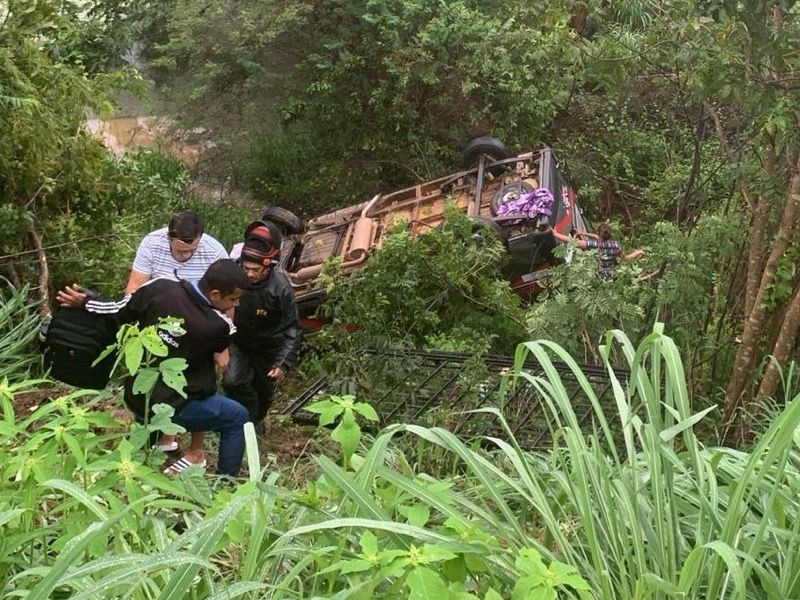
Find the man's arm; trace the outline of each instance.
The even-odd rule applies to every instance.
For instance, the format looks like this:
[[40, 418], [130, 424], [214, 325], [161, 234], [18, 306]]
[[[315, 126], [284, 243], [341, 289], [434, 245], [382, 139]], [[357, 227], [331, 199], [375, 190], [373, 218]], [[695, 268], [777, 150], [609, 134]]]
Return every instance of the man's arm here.
[[623, 259], [630, 260], [636, 259], [644, 255], [645, 251], [642, 249], [637, 249], [626, 253], [624, 253], [621, 255]]
[[141, 285], [150, 280], [150, 276], [148, 274], [132, 269], [125, 289], [125, 295], [131, 294], [137, 290]]
[[285, 326], [283, 330], [283, 342], [276, 356], [272, 367], [267, 374], [269, 378], [280, 378], [293, 366], [296, 361], [301, 343], [301, 328], [299, 324], [298, 312], [293, 290], [286, 288], [281, 295], [281, 312], [285, 320]]
[[[572, 242], [574, 238], [568, 235], [559, 232], [552, 228], [552, 233], [555, 238], [560, 241], [564, 243], [568, 243]], [[585, 240], [581, 239], [576, 240], [577, 247], [584, 251], [587, 248], [587, 244]]]
[[114, 316], [118, 323], [122, 323], [135, 321], [138, 317], [135, 306], [138, 295], [126, 295], [120, 300], [108, 300], [100, 299], [86, 292], [77, 283], [65, 288], [57, 293], [56, 299], [62, 307], [82, 309], [93, 313]]
[[152, 278], [153, 258], [153, 247], [154, 241], [151, 234], [147, 234], [139, 243], [125, 290], [125, 294], [131, 294]]

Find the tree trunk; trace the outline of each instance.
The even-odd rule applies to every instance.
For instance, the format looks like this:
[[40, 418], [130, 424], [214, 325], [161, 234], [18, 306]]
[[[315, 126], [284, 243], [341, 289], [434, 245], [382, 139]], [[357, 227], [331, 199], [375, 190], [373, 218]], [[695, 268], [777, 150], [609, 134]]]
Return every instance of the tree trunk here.
[[751, 311], [747, 316], [739, 348], [736, 355], [733, 371], [725, 396], [725, 406], [722, 424], [727, 425], [732, 421], [758, 349], [758, 341], [762, 334], [768, 311], [764, 305], [764, 301], [768, 288], [772, 284], [778, 264], [794, 235], [796, 225], [798, 192], [800, 194], [800, 163], [798, 157], [794, 157], [790, 187], [786, 197], [780, 225], [762, 273]]
[[46, 317], [51, 316], [49, 290], [49, 268], [46, 254], [40, 237], [34, 226], [31, 226], [30, 235], [36, 251], [39, 270], [38, 287], [36, 288], [40, 302], [39, 307], [39, 312], [42, 317]]
[[[752, 212], [751, 231], [751, 242], [749, 247], [747, 268], [745, 278], [745, 308], [744, 315], [749, 315], [753, 308], [763, 266], [766, 232], [771, 205], [761, 194], [754, 203], [747, 184], [743, 179], [739, 179], [737, 186], [743, 198]], [[707, 113], [714, 123], [719, 143], [728, 159], [733, 162], [737, 159], [727, 140], [719, 115], [716, 110], [708, 101], [704, 105]], [[763, 165], [766, 174], [774, 173], [776, 155], [773, 140], [771, 139]]]
[[800, 283], [794, 289], [788, 308], [784, 316], [772, 353], [773, 360], [770, 360], [760, 383], [756, 398], [774, 397], [781, 380], [779, 366], [785, 365], [794, 347], [800, 327]]
[[[761, 276], [765, 250], [765, 242], [771, 203], [763, 195], [759, 196], [753, 212], [750, 249], [749, 248], [745, 296], [745, 315], [749, 315], [753, 310]], [[769, 176], [774, 172], [775, 160], [775, 148], [771, 145], [764, 162], [765, 173]]]

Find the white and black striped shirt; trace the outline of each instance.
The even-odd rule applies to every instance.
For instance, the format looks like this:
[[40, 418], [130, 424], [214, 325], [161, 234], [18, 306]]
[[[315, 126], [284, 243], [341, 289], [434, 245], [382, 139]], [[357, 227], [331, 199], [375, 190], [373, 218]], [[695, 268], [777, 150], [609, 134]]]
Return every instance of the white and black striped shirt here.
[[197, 281], [201, 279], [210, 265], [218, 259], [228, 258], [228, 254], [220, 243], [208, 234], [203, 234], [197, 249], [187, 261], [181, 262], [175, 260], [170, 251], [170, 242], [167, 228], [163, 228], [150, 233], [143, 238], [137, 250], [133, 265], [133, 270], [148, 275], [151, 279], [161, 277], [191, 281]]

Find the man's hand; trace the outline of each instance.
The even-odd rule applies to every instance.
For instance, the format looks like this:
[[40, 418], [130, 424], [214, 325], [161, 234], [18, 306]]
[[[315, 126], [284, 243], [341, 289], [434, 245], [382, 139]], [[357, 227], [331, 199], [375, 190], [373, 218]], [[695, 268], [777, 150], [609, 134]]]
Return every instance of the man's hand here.
[[81, 308], [86, 300], [87, 296], [76, 283], [72, 285], [65, 287], [64, 290], [58, 292], [56, 298], [61, 307]]
[[279, 367], [272, 367], [267, 373], [267, 377], [272, 379], [279, 380], [285, 376], [285, 372]]
[[214, 354], [215, 368], [216, 373], [219, 374], [223, 373], [228, 366], [230, 359], [228, 348], [222, 351], [222, 352]]

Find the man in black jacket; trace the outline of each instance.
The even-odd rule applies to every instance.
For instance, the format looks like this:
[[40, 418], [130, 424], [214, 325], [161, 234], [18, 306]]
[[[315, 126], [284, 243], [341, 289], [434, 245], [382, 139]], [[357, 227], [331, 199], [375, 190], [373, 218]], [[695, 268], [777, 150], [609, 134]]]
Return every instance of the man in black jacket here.
[[295, 363], [300, 343], [300, 331], [297, 308], [292, 287], [285, 273], [277, 268], [281, 244], [280, 230], [270, 221], [255, 221], [246, 230], [240, 260], [249, 284], [236, 310], [234, 320], [237, 330], [230, 348], [230, 362], [223, 376], [223, 385], [226, 393], [247, 408], [252, 422], [259, 428], [267, 414], [277, 383]]
[[[157, 324], [161, 318], [170, 316], [182, 319], [183, 335], [174, 336], [161, 328], [158, 333], [169, 349], [167, 358], [181, 357], [186, 360], [186, 399], [159, 380], [151, 395], [150, 404], [167, 403], [176, 409], [172, 420], [191, 432], [220, 431], [218, 473], [236, 476], [240, 470], [244, 447], [243, 425], [249, 420], [247, 412], [239, 403], [217, 393], [214, 354], [226, 350], [235, 331], [234, 324], [224, 314], [236, 306], [248, 282], [240, 266], [234, 260], [222, 259], [211, 264], [198, 283], [158, 278], [149, 281], [120, 301], [104, 301], [90, 298], [75, 285], [58, 293], [57, 299], [62, 306], [81, 307], [90, 312], [115, 316], [119, 323], [138, 322], [141, 327]], [[203, 447], [196, 440], [202, 441], [202, 433], [193, 437], [192, 447], [167, 472], [174, 473], [190, 466], [205, 466]], [[132, 392], [132, 378], [127, 378], [125, 385], [125, 402], [140, 419], [144, 417], [145, 407], [144, 396]]]

